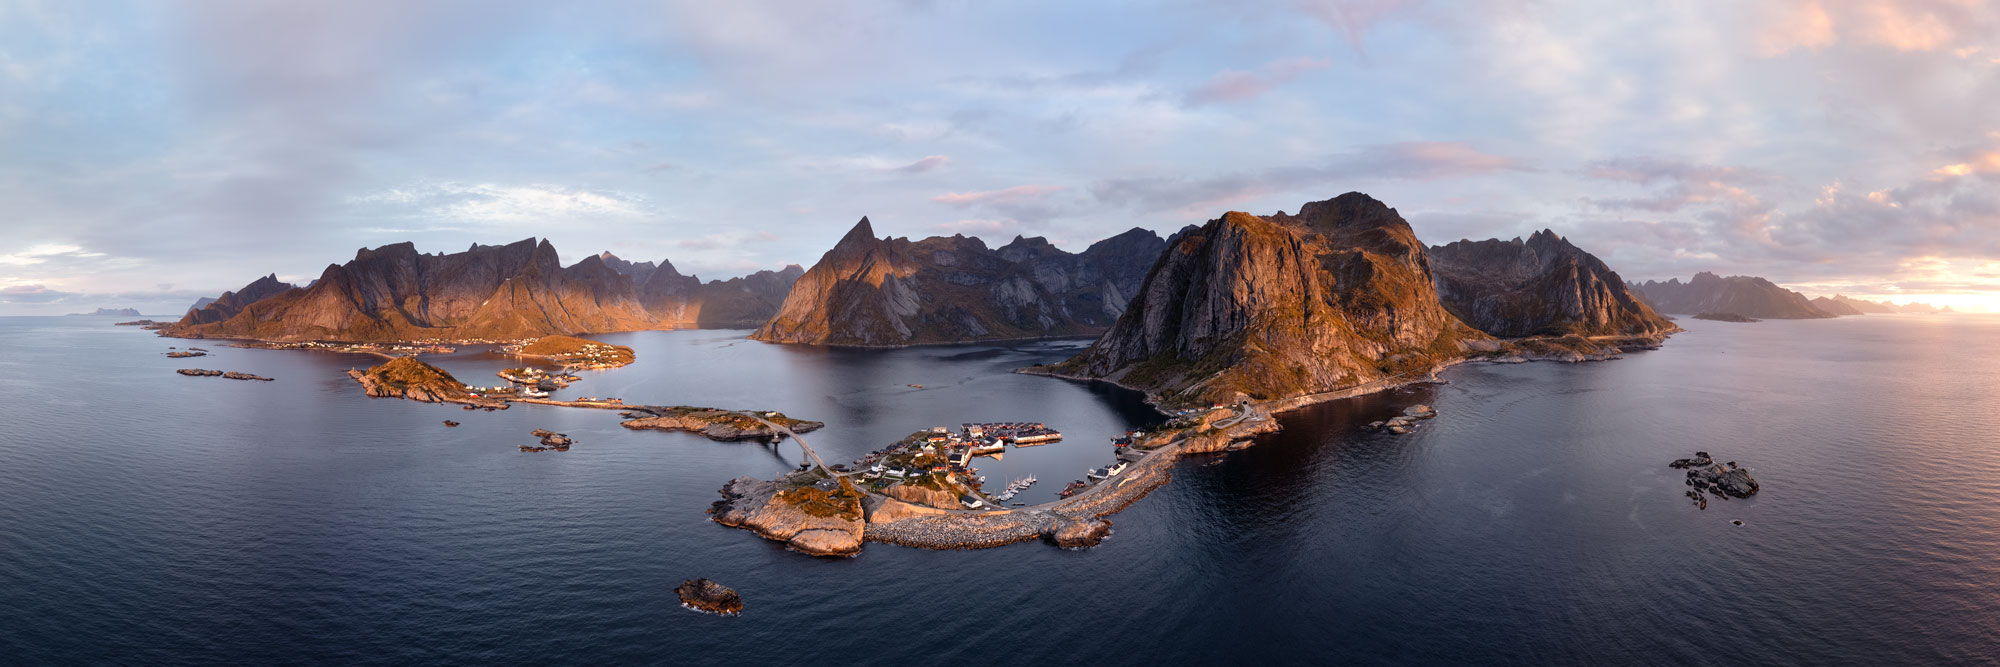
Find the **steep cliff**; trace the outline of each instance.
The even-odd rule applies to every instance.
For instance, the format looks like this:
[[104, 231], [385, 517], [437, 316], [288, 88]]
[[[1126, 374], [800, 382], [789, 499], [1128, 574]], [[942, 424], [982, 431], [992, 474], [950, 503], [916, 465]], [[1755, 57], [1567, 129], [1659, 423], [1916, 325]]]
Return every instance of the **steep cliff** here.
[[1165, 243], [1154, 233], [1136, 229], [1096, 243], [1081, 253], [1070, 254], [1051, 245], [1043, 238], [1021, 238], [994, 250], [975, 237], [933, 237], [914, 242], [906, 238], [877, 239], [865, 217], [794, 284], [777, 313], [752, 337], [774, 342], [878, 346], [1096, 334], [1108, 328], [1122, 312]]
[[463, 253], [421, 255], [410, 242], [360, 250], [348, 264], [329, 265], [311, 287], [290, 289], [244, 305], [238, 313], [215, 322], [184, 321], [167, 330], [169, 335], [188, 337], [238, 337], [277, 340], [335, 339], [380, 341], [432, 338], [523, 338], [549, 334], [618, 331], [652, 328], [657, 325], [638, 302], [630, 279], [610, 268], [596, 255], [565, 269], [554, 248], [546, 241], [526, 240], [503, 246], [474, 245]]
[[181, 320], [180, 324], [201, 324], [219, 322], [233, 317], [251, 304], [292, 289], [293, 285], [277, 280], [275, 273], [253, 281], [239, 290], [227, 292], [188, 312]]
[[1150, 392], [1169, 406], [1232, 401], [1239, 395], [1258, 400], [1281, 399], [1346, 388], [1386, 378], [1412, 376], [1466, 355], [1465, 341], [1487, 338], [1449, 314], [1439, 301], [1424, 246], [1396, 211], [1363, 194], [1349, 193], [1334, 199], [1306, 204], [1297, 215], [1257, 216], [1233, 211], [1195, 230], [1178, 233], [1113, 327], [1083, 353], [1052, 368], [1056, 374], [1106, 379]]
[[1463, 321], [1487, 333], [1503, 337], [1562, 335], [1605, 336], [1614, 335], [1659, 337], [1678, 328], [1632, 296], [1623, 280], [1599, 259], [1548, 230], [1534, 233], [1529, 239], [1461, 241], [1428, 249], [1437, 293], [1445, 309]]
[[1829, 318], [1833, 316], [1813, 306], [1804, 295], [1780, 287], [1761, 277], [1743, 276], [1719, 277], [1711, 272], [1697, 273], [1688, 283], [1681, 283], [1677, 278], [1664, 282], [1650, 281], [1636, 286], [1647, 303], [1660, 312], [1686, 314], [1707, 312], [1734, 313], [1753, 318], [1778, 319]]
[[616, 271], [629, 277], [635, 286], [644, 285], [654, 271], [658, 268], [656, 264], [650, 261], [642, 262], [631, 262], [618, 257], [609, 251], [604, 251], [597, 256], [609, 267]]

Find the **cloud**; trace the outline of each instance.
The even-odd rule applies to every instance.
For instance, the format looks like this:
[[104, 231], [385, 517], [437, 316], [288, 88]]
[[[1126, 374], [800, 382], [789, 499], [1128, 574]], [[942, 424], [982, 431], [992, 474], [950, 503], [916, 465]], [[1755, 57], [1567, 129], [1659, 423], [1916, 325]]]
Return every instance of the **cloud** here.
[[1966, 46], [1969, 41], [1991, 37], [1991, 30], [2000, 19], [2000, 9], [1990, 3], [1947, 0], [1788, 0], [1768, 6], [1765, 26], [1758, 36], [1759, 54], [1771, 58], [1802, 49], [1816, 51], [1837, 46], [1844, 41], [1863, 46], [1883, 47], [1898, 51], [1932, 52], [1949, 50], [1962, 59], [1979, 52], [1978, 45]]
[[1174, 211], [1184, 218], [1206, 218], [1220, 213], [1226, 208], [1263, 195], [1306, 190], [1311, 198], [1327, 197], [1356, 188], [1363, 183], [1390, 180], [1433, 181], [1469, 177], [1505, 171], [1528, 171], [1532, 168], [1513, 158], [1481, 152], [1465, 142], [1402, 142], [1362, 146], [1317, 164], [1270, 168], [1255, 172], [1226, 174], [1199, 178], [1148, 176], [1103, 179], [1088, 188], [1097, 201], [1110, 205], [1135, 207], [1142, 212]]
[[40, 243], [18, 251], [0, 255], [0, 265], [13, 265], [20, 266], [40, 264], [56, 259], [85, 259], [103, 257], [105, 253], [89, 252], [77, 245], [57, 243]]
[[1055, 200], [1056, 196], [1068, 190], [1066, 186], [1039, 184], [1028, 184], [997, 190], [943, 194], [932, 198], [933, 202], [957, 208], [970, 208], [977, 207], [999, 212], [1017, 221], [1028, 222], [1039, 222], [1048, 220], [1062, 214], [1061, 207]]
[[77, 296], [73, 293], [52, 290], [41, 284], [18, 285], [0, 288], [0, 303], [19, 304], [36, 304], [62, 302], [66, 297]]
[[1623, 209], [1670, 213], [1692, 206], [1729, 201], [1746, 208], [1754, 208], [1762, 204], [1744, 188], [1769, 183], [1767, 174], [1748, 169], [1697, 164], [1669, 158], [1639, 157], [1595, 162], [1586, 166], [1582, 173], [1590, 179], [1659, 187], [1647, 196], [1628, 198], [1585, 197], [1585, 201], [1604, 209]]
[[1183, 99], [1183, 104], [1192, 107], [1221, 102], [1231, 102], [1248, 100], [1293, 80], [1309, 71], [1327, 68], [1331, 63], [1326, 60], [1300, 57], [1269, 62], [1254, 71], [1230, 70], [1218, 73], [1203, 84], [1188, 92]]
[[1342, 34], [1358, 54], [1364, 52], [1363, 42], [1366, 32], [1376, 23], [1401, 10], [1419, 4], [1418, 0], [1296, 0], [1300, 9], [1325, 23]]
[[941, 234], [961, 234], [984, 237], [988, 236], [1003, 237], [1018, 230], [1020, 226], [1017, 221], [1006, 219], [963, 219], [932, 225], [931, 228]]
[[893, 171], [904, 174], [918, 174], [936, 170], [946, 165], [950, 160], [948, 156], [942, 155], [930, 155], [907, 165], [895, 168]]
[[392, 189], [354, 198], [351, 203], [377, 207], [392, 217], [412, 217], [451, 222], [478, 223], [553, 223], [608, 219], [636, 220], [648, 216], [645, 198], [632, 193], [594, 190], [552, 184], [502, 185], [487, 183], [438, 183]]

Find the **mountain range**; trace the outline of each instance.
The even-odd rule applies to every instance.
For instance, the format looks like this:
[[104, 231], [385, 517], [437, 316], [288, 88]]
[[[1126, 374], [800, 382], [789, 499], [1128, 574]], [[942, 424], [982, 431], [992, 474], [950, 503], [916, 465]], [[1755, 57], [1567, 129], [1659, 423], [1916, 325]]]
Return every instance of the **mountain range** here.
[[531, 239], [448, 254], [421, 254], [409, 242], [362, 250], [302, 288], [268, 275], [190, 311], [167, 335], [297, 340], [510, 339], [545, 335], [695, 327], [756, 329], [753, 339], [861, 347], [1096, 335], [1090, 347], [1067, 361], [1029, 371], [1109, 381], [1145, 391], [1165, 404], [1299, 398], [1384, 381], [1404, 381], [1471, 357], [1606, 359], [1625, 349], [1653, 347], [1679, 329], [1660, 313], [1729, 313], [1756, 318], [1812, 318], [1924, 308], [1835, 297], [1812, 300], [1761, 278], [1700, 273], [1689, 281], [1629, 283], [1598, 258], [1548, 229], [1520, 238], [1425, 245], [1396, 210], [1359, 192], [1301, 206], [1297, 215], [1231, 212], [1167, 238], [1137, 227], [1071, 254], [1038, 237], [1018, 237], [998, 248], [972, 237], [878, 238], [865, 216], [813, 265], [704, 282], [665, 261], [630, 262], [605, 251], [564, 268], [550, 242]]
[[1813, 305], [1809, 299], [1800, 293], [1785, 289], [1761, 277], [1743, 276], [1721, 277], [1709, 272], [1700, 272], [1684, 284], [1676, 278], [1664, 282], [1650, 281], [1633, 286], [1647, 303], [1659, 312], [1675, 314], [1728, 313], [1759, 319], [1807, 319], [1828, 318], [1836, 316]]
[[1588, 336], [1625, 335], [1655, 336], [1679, 329], [1632, 295], [1623, 279], [1600, 260], [1549, 230], [1542, 230], [1526, 239], [1473, 241], [1464, 240], [1428, 249], [1438, 295], [1448, 312], [1487, 333], [1503, 337], [1579, 335]]
[[1018, 237], [1000, 248], [989, 248], [982, 240], [958, 235], [913, 241], [906, 238], [876, 238], [866, 216], [795, 283], [775, 314], [752, 337], [760, 341], [863, 346], [900, 345], [1099, 334], [1115, 322], [1166, 242], [1150, 231], [1135, 229], [1098, 242], [1078, 254], [1062, 251], [1041, 238]]

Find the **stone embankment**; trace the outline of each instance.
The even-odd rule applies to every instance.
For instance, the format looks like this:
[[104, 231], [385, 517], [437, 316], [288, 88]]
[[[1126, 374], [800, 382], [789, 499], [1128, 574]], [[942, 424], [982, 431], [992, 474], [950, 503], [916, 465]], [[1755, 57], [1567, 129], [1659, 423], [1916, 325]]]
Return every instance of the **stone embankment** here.
[[997, 511], [944, 510], [919, 506], [889, 498], [870, 497], [865, 537], [874, 542], [932, 549], [963, 549], [986, 548], [1039, 539], [1067, 549], [1094, 546], [1110, 534], [1111, 522], [1103, 518], [1120, 511], [1171, 480], [1172, 467], [1184, 456], [1237, 448], [1256, 435], [1278, 430], [1275, 422], [1265, 417], [1239, 420], [1224, 428], [1212, 424], [1226, 419], [1209, 419], [1181, 437], [1144, 453], [1123, 472], [1072, 497], [1041, 506]]

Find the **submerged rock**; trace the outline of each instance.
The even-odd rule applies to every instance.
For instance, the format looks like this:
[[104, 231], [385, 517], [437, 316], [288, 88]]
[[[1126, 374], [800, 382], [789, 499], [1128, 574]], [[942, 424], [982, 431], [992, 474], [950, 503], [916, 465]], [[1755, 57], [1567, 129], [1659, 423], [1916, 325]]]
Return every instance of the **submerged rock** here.
[[741, 613], [743, 606], [741, 598], [735, 590], [706, 578], [698, 578], [684, 581], [675, 591], [685, 607], [695, 610], [722, 615], [736, 615]]

